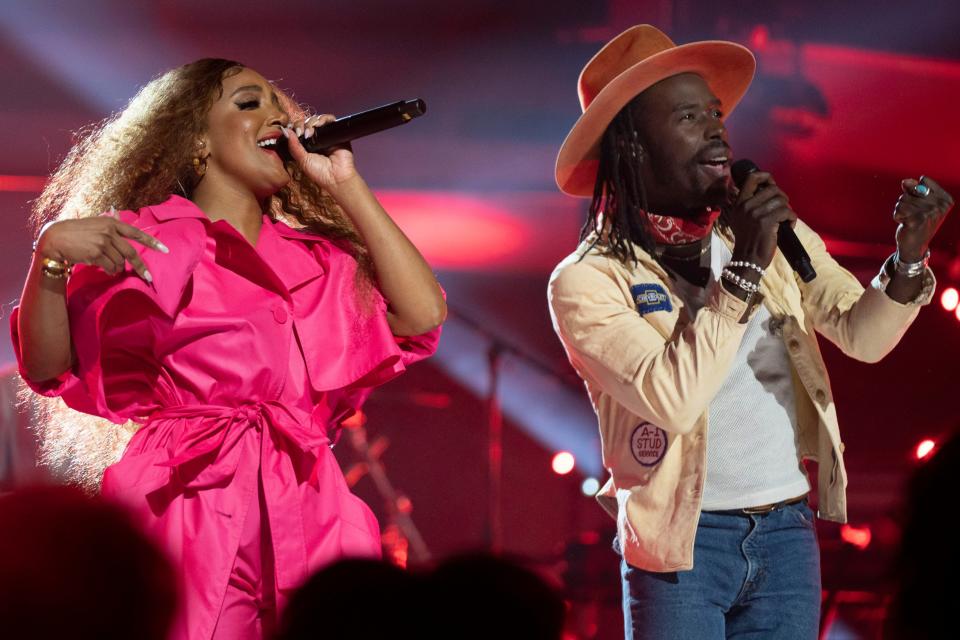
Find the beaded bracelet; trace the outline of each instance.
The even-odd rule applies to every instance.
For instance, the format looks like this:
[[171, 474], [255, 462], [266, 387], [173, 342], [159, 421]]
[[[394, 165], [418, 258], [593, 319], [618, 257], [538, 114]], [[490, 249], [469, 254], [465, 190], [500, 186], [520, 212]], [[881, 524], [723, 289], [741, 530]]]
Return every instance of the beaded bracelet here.
[[758, 293], [760, 289], [759, 285], [755, 284], [736, 274], [728, 269], [724, 268], [721, 273], [721, 277], [725, 279], [750, 294], [754, 294]]
[[765, 270], [758, 265], [754, 263], [747, 261], [732, 261], [728, 263], [728, 266], [737, 267], [742, 267], [752, 269], [759, 273], [762, 278], [765, 274]]

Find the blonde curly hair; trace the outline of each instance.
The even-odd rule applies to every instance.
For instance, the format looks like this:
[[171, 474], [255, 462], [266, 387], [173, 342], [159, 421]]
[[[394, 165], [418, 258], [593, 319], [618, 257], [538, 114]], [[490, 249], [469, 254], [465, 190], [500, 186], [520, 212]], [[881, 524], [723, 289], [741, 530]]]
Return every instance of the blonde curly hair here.
[[[37, 229], [48, 221], [99, 215], [113, 207], [119, 210], [134, 210], [163, 201], [175, 193], [190, 198], [200, 179], [194, 168], [196, 142], [205, 131], [207, 113], [222, 93], [222, 80], [246, 68], [233, 60], [206, 58], [172, 69], [149, 82], [132, 98], [124, 110], [78, 132], [77, 140], [34, 203], [31, 219]], [[92, 493], [98, 492], [104, 468], [118, 460], [128, 442], [140, 425], [131, 421], [121, 425], [69, 409], [61, 400], [36, 395], [23, 385], [20, 399], [29, 405], [40, 445], [40, 462], [50, 467], [56, 477]], [[358, 276], [361, 291], [367, 288], [373, 276], [372, 263], [360, 236], [332, 198], [304, 175], [295, 161], [285, 163], [292, 180], [270, 199], [269, 212], [273, 218], [337, 241], [351, 252], [359, 263]], [[292, 120], [304, 117], [305, 111], [285, 93], [277, 90], [283, 107]]]

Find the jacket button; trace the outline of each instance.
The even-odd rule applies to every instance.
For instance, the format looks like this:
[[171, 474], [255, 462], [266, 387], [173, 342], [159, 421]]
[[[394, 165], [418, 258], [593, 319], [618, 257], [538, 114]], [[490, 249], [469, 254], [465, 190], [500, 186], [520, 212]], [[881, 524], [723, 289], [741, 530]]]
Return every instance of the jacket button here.
[[838, 446], [840, 452], [842, 455], [845, 451], [845, 444], [842, 442], [840, 442]]
[[288, 318], [288, 314], [285, 308], [281, 305], [278, 305], [273, 308], [273, 315], [276, 322], [280, 324], [284, 324]]
[[822, 390], [817, 390], [815, 393], [815, 397], [817, 401], [817, 402], [821, 403], [825, 402], [826, 398], [826, 393]]

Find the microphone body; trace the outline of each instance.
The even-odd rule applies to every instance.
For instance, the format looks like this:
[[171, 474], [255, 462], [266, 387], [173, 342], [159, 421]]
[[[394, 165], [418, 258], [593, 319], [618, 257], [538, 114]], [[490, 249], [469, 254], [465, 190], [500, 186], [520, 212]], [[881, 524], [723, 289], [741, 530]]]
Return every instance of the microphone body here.
[[[314, 135], [308, 138], [304, 136], [299, 137], [300, 142], [309, 153], [323, 153], [336, 146], [345, 144], [355, 139], [404, 124], [426, 112], [426, 103], [421, 99], [413, 99], [400, 101], [339, 118], [328, 124], [315, 128]], [[285, 138], [279, 138], [278, 143], [278, 151], [286, 158], [290, 158], [288, 147]]]
[[[800, 277], [803, 282], [809, 282], [817, 276], [809, 256], [789, 222], [784, 221], [779, 225], [777, 243], [778, 247], [794, 270]], [[748, 175], [760, 169], [754, 162], [748, 159], [741, 159], [733, 163], [731, 170], [732, 177], [737, 187], [742, 189]]]

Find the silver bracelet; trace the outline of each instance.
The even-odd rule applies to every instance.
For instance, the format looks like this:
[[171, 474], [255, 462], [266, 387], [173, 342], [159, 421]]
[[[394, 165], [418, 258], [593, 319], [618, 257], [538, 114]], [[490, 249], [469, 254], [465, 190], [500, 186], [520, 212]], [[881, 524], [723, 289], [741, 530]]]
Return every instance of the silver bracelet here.
[[730, 267], [742, 267], [752, 269], [759, 273], [762, 278], [765, 274], [765, 270], [758, 265], [754, 263], [747, 261], [730, 261], [727, 266]]
[[923, 256], [920, 261], [914, 262], [904, 262], [900, 260], [899, 251], [896, 252], [891, 256], [892, 260], [893, 271], [909, 278], [914, 278], [923, 275], [927, 267], [930, 256], [929, 248]]
[[58, 219], [54, 219], [47, 222], [42, 225], [37, 235], [32, 244], [32, 251], [36, 252], [40, 238], [47, 229], [52, 225], [59, 221]]
[[747, 280], [736, 274], [728, 269], [724, 268], [721, 273], [721, 277], [750, 294], [755, 294], [759, 292], [760, 286]]

